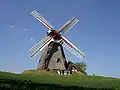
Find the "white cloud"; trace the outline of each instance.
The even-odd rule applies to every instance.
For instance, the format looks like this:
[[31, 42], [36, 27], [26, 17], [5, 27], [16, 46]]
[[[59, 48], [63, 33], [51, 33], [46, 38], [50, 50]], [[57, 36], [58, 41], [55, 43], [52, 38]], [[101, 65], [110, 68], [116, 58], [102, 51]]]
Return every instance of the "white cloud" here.
[[12, 29], [16, 27], [15, 25], [11, 25], [11, 27]]
[[22, 30], [25, 32], [28, 30], [25, 28]]
[[31, 37], [30, 40], [31, 41], [35, 40]]

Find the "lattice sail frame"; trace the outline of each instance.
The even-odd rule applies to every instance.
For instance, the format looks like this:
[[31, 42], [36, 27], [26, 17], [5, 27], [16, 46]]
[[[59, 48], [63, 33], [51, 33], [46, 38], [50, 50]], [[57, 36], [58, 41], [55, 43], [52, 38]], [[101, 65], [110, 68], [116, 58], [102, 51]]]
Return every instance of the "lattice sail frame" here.
[[58, 32], [60, 32], [65, 35], [79, 20], [76, 18], [74, 17], [69, 21], [62, 27], [60, 29]]
[[44, 38], [35, 45], [29, 50], [30, 56], [32, 57], [36, 55], [41, 51], [52, 41], [53, 41], [52, 37], [47, 36]]
[[60, 45], [61, 43], [63, 47], [68, 51], [77, 57], [81, 59], [83, 59], [85, 57], [84, 53], [79, 50], [76, 46], [71, 43], [70, 44], [70, 40], [69, 42], [65, 37], [62, 36], [62, 38], [60, 42]]
[[33, 10], [30, 14], [39, 21], [46, 27], [51, 30], [53, 30], [53, 26], [45, 19], [43, 19], [45, 18], [41, 16], [43, 15], [41, 15], [35, 10]]

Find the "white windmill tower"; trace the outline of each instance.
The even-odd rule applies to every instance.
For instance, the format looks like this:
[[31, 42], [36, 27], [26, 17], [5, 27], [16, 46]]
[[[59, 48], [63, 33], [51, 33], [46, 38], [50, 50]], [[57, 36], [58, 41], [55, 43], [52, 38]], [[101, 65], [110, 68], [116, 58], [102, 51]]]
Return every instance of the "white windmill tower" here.
[[66, 66], [67, 63], [66, 60], [63, 49], [62, 47], [63, 47], [68, 51], [76, 56], [81, 59], [83, 59], [85, 56], [76, 46], [71, 43], [63, 36], [60, 34], [64, 34], [64, 35], [79, 21], [78, 19], [74, 17], [69, 21], [62, 27], [57, 31], [53, 29], [52, 25], [51, 25], [35, 10], [33, 10], [30, 14], [34, 17], [46, 27], [50, 30], [48, 31], [46, 36], [29, 50], [30, 56], [32, 57], [36, 55], [41, 51], [43, 51], [42, 55], [39, 61], [38, 68], [36, 69], [55, 69], [66, 70], [67, 67]]

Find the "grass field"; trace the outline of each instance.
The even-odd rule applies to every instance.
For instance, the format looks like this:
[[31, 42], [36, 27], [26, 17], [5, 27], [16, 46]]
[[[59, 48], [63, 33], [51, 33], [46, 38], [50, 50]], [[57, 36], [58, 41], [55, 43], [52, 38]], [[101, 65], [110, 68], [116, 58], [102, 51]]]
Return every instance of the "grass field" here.
[[[50, 86], [51, 84], [53, 88], [51, 89], [58, 90], [53, 87], [61, 87], [62, 89], [66, 87], [68, 87], [70, 90], [70, 87], [79, 88], [93, 88], [95, 90], [104, 90], [102, 89], [107, 90], [107, 89], [110, 90], [120, 90], [120, 79], [108, 77], [98, 76], [86, 76], [80, 73], [75, 73], [72, 75], [57, 75], [53, 72], [40, 71], [30, 70], [31, 71], [26, 71], [20, 74], [16, 74], [8, 72], [0, 72], [0, 87], [2, 87], [2, 88], [6, 86], [9, 88], [11, 88], [15, 83], [15, 87], [22, 85], [22, 86], [27, 85], [29, 85], [26, 87], [29, 87], [33, 85], [34, 83], [34, 87], [36, 85], [43, 87], [42, 86], [49, 89], [42, 89], [45, 90], [50, 90], [51, 86]], [[77, 89], [73, 89], [71, 90], [75, 90]], [[48, 86], [50, 87], [45, 87]], [[88, 89], [83, 89], [86, 90]], [[59, 90], [61, 90], [60, 88]], [[98, 89], [95, 89], [96, 88]]]

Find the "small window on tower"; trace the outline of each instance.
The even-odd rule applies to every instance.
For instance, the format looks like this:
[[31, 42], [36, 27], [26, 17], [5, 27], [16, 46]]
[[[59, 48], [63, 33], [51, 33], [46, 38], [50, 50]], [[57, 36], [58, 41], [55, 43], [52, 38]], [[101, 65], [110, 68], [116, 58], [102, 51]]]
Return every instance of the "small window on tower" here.
[[57, 60], [57, 63], [61, 62], [60, 61], [59, 57]]

